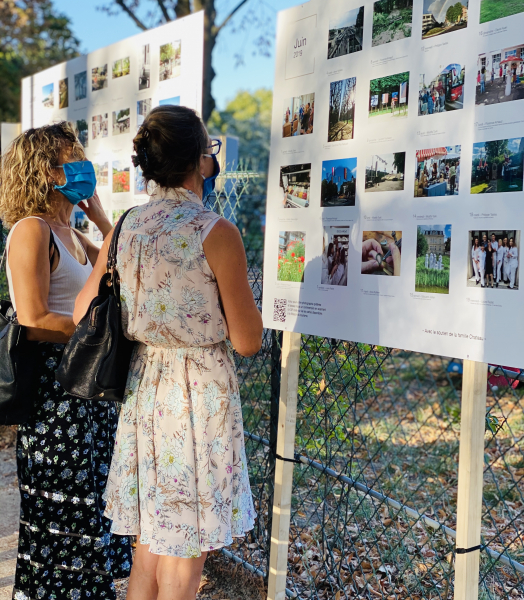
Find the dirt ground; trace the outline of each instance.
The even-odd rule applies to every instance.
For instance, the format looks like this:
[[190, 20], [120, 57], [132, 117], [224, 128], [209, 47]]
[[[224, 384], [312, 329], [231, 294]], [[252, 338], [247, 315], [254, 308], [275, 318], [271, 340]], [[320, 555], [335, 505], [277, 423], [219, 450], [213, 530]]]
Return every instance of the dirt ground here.
[[[12, 596], [18, 541], [19, 495], [16, 468], [15, 446], [16, 434], [14, 429], [0, 426], [0, 505], [1, 509], [0, 524], [0, 600], [10, 600]], [[197, 600], [265, 600], [266, 592], [261, 578], [254, 576], [241, 567], [233, 564], [220, 553], [214, 553], [207, 559]], [[125, 600], [127, 588], [127, 580], [119, 580], [117, 584], [117, 600]]]

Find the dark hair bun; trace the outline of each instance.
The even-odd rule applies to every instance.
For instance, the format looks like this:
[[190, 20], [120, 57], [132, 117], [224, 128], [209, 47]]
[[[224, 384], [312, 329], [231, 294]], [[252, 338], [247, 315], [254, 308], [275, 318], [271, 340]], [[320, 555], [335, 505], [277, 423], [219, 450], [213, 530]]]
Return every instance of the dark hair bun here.
[[194, 110], [183, 106], [166, 105], [154, 108], [145, 119], [133, 141], [134, 148], [136, 155], [132, 156], [132, 161], [135, 167], [140, 166], [145, 182], [153, 181], [163, 188], [173, 188], [180, 187], [187, 177], [199, 169], [201, 156], [205, 153], [208, 142], [208, 137], [203, 122]]

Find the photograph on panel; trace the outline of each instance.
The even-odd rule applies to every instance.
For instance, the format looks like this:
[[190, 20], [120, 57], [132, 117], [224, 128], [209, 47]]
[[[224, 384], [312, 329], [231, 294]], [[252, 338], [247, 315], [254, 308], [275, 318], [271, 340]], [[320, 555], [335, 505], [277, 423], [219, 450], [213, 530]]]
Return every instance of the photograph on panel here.
[[329, 112], [328, 143], [329, 142], [353, 139], [354, 135], [354, 119], [356, 88], [356, 77], [330, 83]]
[[419, 83], [419, 89], [418, 112], [419, 116], [429, 115], [457, 110], [463, 108], [463, 101], [465, 73], [465, 67], [457, 63], [453, 63], [443, 67], [436, 67], [435, 70], [424, 74], [420, 74]]
[[460, 162], [461, 152], [461, 145], [416, 150], [416, 164], [414, 190], [414, 197], [425, 197], [458, 195], [459, 191], [461, 166]]
[[117, 60], [113, 62], [112, 69], [112, 78], [115, 79], [120, 78], [126, 76], [130, 74], [130, 57], [126, 57]]
[[300, 283], [304, 282], [305, 253], [306, 243], [306, 236], [305, 232], [299, 231], [279, 231], [278, 267], [277, 280], [281, 281], [296, 282]]
[[480, 24], [484, 23], [518, 14], [524, 12], [524, 0], [481, 0], [480, 17]]
[[312, 163], [305, 163], [281, 167], [280, 172], [280, 186], [283, 192], [282, 201], [282, 207], [287, 208], [308, 208], [310, 200], [311, 164]]
[[417, 232], [415, 287], [415, 292], [449, 294], [450, 266], [451, 234], [452, 228], [451, 224], [430, 224], [428, 225], [418, 225]]
[[377, 46], [411, 37], [412, 31], [413, 9], [413, 0], [379, 0], [374, 2], [373, 15], [372, 46]]
[[315, 94], [311, 93], [291, 98], [285, 101], [283, 112], [283, 126], [282, 133], [284, 138], [289, 137], [313, 133], [314, 117]]
[[83, 71], [74, 75], [75, 97], [75, 101], [86, 99], [87, 95], [87, 71]]
[[103, 162], [94, 162], [93, 165], [97, 182], [97, 187], [101, 187], [108, 186], [109, 180], [108, 174], [108, 169], [109, 165], [107, 161]]
[[[93, 236], [92, 238], [94, 242], [100, 242], [100, 243], [104, 241], [104, 237], [103, 234], [96, 224], [93, 223]], [[109, 220], [111, 221], [111, 216], [110, 211], [104, 211], [104, 212]]]
[[106, 63], [105, 65], [98, 67], [92, 68], [92, 91], [98, 91], [108, 87], [108, 67]]
[[409, 72], [404, 72], [371, 80], [370, 84], [369, 105], [368, 109], [370, 118], [383, 119], [408, 116], [409, 78]]
[[142, 46], [140, 51], [138, 65], [138, 76], [139, 80], [138, 85], [139, 90], [149, 89], [151, 81], [150, 45], [148, 44]]
[[69, 99], [68, 92], [68, 78], [63, 78], [65, 79], [59, 80], [59, 84], [58, 88], [59, 92], [59, 108], [61, 109], [68, 108], [69, 104], [68, 97]]
[[139, 165], [134, 168], [134, 194], [137, 195], [143, 194], [147, 194], [147, 185], [145, 180], [143, 176], [143, 172]]
[[89, 136], [89, 130], [87, 121], [84, 119], [80, 119], [76, 121], [76, 134], [78, 139], [84, 148], [88, 148]]
[[322, 166], [321, 199], [321, 207], [346, 207], [355, 206], [356, 198], [356, 187], [357, 157], [352, 158], [323, 161]]
[[471, 194], [518, 192], [523, 192], [524, 137], [473, 143], [473, 154], [471, 180]]
[[143, 123], [145, 119], [151, 110], [152, 106], [152, 101], [151, 97], [146, 99], [140, 100], [137, 101], [137, 130]]
[[362, 242], [361, 273], [364, 274], [390, 276], [401, 276], [402, 231], [364, 231]]
[[130, 109], [128, 108], [112, 112], [112, 135], [114, 136], [128, 133], [130, 130]]
[[517, 290], [519, 286], [519, 272], [520, 230], [476, 230], [469, 231], [468, 250], [468, 260], [467, 287], [477, 287], [510, 290]]
[[164, 44], [160, 46], [159, 77], [159, 81], [162, 81], [178, 77], [181, 71], [181, 41], [179, 40], [170, 43]]
[[350, 235], [350, 226], [324, 226], [322, 256], [322, 263], [321, 284], [326, 285], [343, 286], [347, 286], [348, 275], [347, 271], [348, 267], [348, 259]]
[[468, 21], [468, 8], [469, 0], [462, 0], [458, 1], [450, 0], [424, 0], [423, 5], [422, 30], [422, 39], [427, 39], [447, 33], [461, 30], [467, 27]]
[[121, 209], [113, 209], [111, 214], [113, 227], [114, 226], [118, 223], [118, 222], [121, 216], [125, 213], [127, 209], [123, 208]]
[[524, 99], [524, 43], [514, 46], [500, 48], [480, 54], [477, 61], [476, 92], [475, 101], [477, 105], [488, 105], [511, 101]]
[[83, 234], [89, 234], [89, 221], [86, 214], [82, 209], [75, 206], [71, 216], [71, 224], [73, 228]]
[[54, 83], [50, 83], [42, 87], [42, 103], [45, 108], [54, 108]]
[[103, 113], [103, 114], [92, 116], [92, 139], [95, 140], [95, 139], [108, 137], [108, 130], [109, 124], [108, 113]]
[[113, 193], [121, 193], [130, 191], [130, 163], [121, 159], [120, 161], [114, 161], [112, 164], [112, 189]]
[[346, 12], [339, 16], [332, 17], [329, 22], [328, 59], [339, 57], [362, 50], [364, 15], [364, 6]]
[[180, 96], [174, 96], [176, 97], [172, 97], [159, 100], [159, 106], [167, 105], [178, 106], [180, 105]]
[[368, 158], [366, 165], [365, 184], [365, 192], [397, 191], [404, 189], [405, 159], [405, 152], [399, 152], [397, 153], [389, 153], [374, 154]]

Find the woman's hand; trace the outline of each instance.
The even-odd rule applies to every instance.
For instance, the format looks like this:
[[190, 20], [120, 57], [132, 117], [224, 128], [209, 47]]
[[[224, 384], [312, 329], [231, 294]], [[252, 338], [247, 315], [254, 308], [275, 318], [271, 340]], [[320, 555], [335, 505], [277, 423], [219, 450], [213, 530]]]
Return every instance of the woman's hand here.
[[97, 192], [95, 189], [94, 196], [87, 201], [81, 201], [79, 205], [85, 213], [89, 220], [93, 222], [99, 229], [103, 235], [104, 239], [111, 230], [112, 226], [103, 208]]

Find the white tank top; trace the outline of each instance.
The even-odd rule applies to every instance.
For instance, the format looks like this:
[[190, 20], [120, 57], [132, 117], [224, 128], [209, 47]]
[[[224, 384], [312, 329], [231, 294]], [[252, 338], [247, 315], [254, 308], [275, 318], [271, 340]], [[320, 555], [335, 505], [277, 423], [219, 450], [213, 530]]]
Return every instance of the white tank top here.
[[[56, 313], [72, 317], [76, 298], [84, 286], [92, 270], [92, 266], [84, 249], [86, 261], [85, 265], [80, 264], [70, 253], [59, 237], [55, 233], [54, 238], [60, 254], [58, 266], [50, 275], [50, 285], [48, 299], [48, 306], [50, 311]], [[6, 269], [11, 301], [15, 311], [16, 306], [9, 263], [9, 245], [11, 236], [16, 227], [24, 218], [11, 228], [6, 244]], [[46, 222], [38, 217], [26, 217], [30, 218], [37, 218]]]

